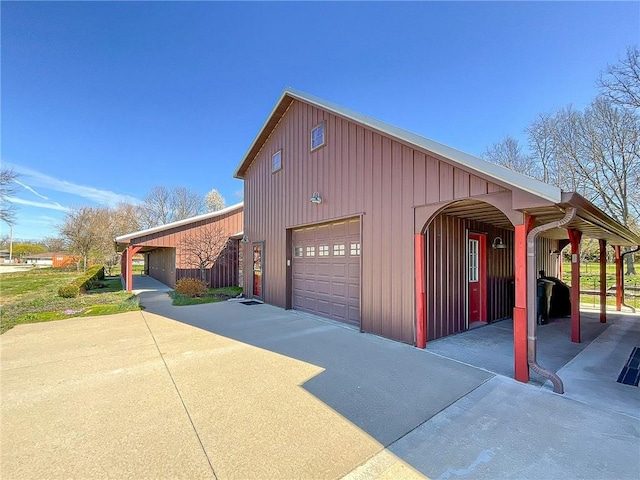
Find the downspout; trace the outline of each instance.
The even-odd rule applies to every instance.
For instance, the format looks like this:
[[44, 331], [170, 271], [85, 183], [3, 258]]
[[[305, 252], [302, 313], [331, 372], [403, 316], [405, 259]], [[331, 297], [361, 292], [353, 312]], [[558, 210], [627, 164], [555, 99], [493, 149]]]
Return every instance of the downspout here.
[[554, 393], [563, 394], [564, 390], [562, 381], [556, 374], [541, 367], [537, 362], [537, 338], [536, 277], [536, 239], [539, 234], [543, 232], [551, 229], [563, 227], [572, 221], [576, 214], [576, 208], [571, 207], [566, 211], [565, 216], [561, 220], [541, 225], [532, 229], [527, 236], [527, 296], [528, 354], [528, 363], [530, 368], [538, 374], [551, 380], [553, 384]]
[[[625, 271], [623, 267], [621, 270], [622, 279], [621, 283], [622, 295], [622, 305], [632, 310], [632, 313], [636, 313], [635, 307], [630, 306], [625, 303], [624, 290], [624, 279]], [[633, 250], [621, 253], [621, 266], [624, 267], [625, 255], [631, 254], [640, 251], [640, 245]]]

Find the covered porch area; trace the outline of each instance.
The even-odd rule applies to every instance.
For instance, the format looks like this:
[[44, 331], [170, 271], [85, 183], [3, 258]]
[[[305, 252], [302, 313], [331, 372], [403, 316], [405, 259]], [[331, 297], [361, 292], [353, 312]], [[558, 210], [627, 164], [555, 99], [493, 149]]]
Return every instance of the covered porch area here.
[[[533, 198], [528, 194], [519, 199], [509, 191], [479, 199], [470, 199], [416, 208], [415, 263], [416, 293], [416, 347], [429, 348], [441, 338], [480, 326], [497, 324], [493, 331], [498, 338], [502, 331], [509, 331], [510, 374], [518, 381], [530, 382], [532, 370], [538, 375], [552, 381], [556, 393], [564, 393], [563, 383], [553, 369], [538, 361], [539, 342], [537, 285], [540, 270], [550, 277], [560, 277], [559, 258], [562, 249], [570, 244], [572, 264], [570, 319], [548, 329], [565, 332], [567, 342], [577, 344], [600, 333], [599, 329], [583, 321], [580, 309], [580, 245], [583, 238], [597, 239], [600, 247], [600, 304], [597, 313], [597, 323], [605, 325], [607, 321], [606, 297], [607, 293], [606, 274], [607, 247], [613, 247], [616, 261], [616, 312], [621, 310], [623, 298], [622, 259], [621, 246], [636, 247], [640, 244], [640, 237], [621, 225], [576, 193], [561, 193], [561, 202], [555, 203]], [[565, 354], [571, 354], [575, 349], [560, 345], [554, 351], [565, 350]], [[443, 317], [448, 331], [437, 331]], [[527, 208], [518, 208], [525, 199]], [[475, 290], [479, 290], [478, 300], [474, 300]], [[486, 305], [495, 305], [493, 311]]]
[[[562, 378], [567, 396], [583, 402], [617, 410], [621, 413], [637, 416], [640, 405], [637, 386], [617, 382], [634, 347], [640, 344], [640, 316], [630, 312], [616, 312], [614, 307], [609, 307], [607, 314], [607, 323], [600, 323], [600, 310], [581, 307], [582, 343], [570, 342], [571, 318], [552, 318], [548, 324], [540, 326], [538, 330], [538, 361]], [[429, 343], [429, 352], [508, 377], [514, 377], [513, 346], [514, 348], [513, 319], [507, 319], [480, 328], [436, 340]], [[532, 371], [529, 383], [550, 390], [554, 387], [547, 378]]]

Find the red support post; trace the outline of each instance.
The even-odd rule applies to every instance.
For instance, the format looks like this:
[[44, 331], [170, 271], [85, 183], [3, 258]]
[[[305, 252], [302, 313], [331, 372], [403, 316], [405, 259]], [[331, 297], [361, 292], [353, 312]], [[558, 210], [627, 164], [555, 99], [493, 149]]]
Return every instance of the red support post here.
[[572, 268], [571, 277], [571, 341], [575, 343], [581, 343], [580, 303], [580, 244], [582, 232], [574, 229], [568, 229], [568, 233], [571, 246]]
[[606, 323], [606, 299], [607, 295], [606, 278], [606, 240], [601, 239], [599, 240], [600, 266], [600, 323]]
[[132, 276], [132, 266], [133, 248], [130, 244], [127, 248], [127, 268], [126, 266], [127, 273], [126, 286], [127, 286], [126, 290], [128, 293], [132, 292], [133, 279]]
[[527, 349], [528, 344], [527, 325], [527, 235], [534, 225], [535, 219], [536, 218], [526, 215], [524, 225], [515, 225], [514, 246], [514, 265], [515, 287], [515, 305], [513, 315], [514, 341], [514, 364], [515, 380], [526, 383], [530, 378]]
[[128, 262], [127, 261], [128, 249], [124, 249], [122, 253], [121, 260], [121, 277], [124, 284], [125, 292], [127, 289], [127, 280], [128, 276], [127, 269]]
[[619, 244], [614, 247], [615, 256], [616, 278], [615, 282], [616, 292], [615, 302], [616, 306], [616, 311], [621, 311], [623, 296], [622, 271], [622, 258]]
[[131, 244], [127, 248], [127, 284], [126, 282], [127, 287], [126, 292], [132, 292], [133, 285], [133, 281], [132, 264], [133, 256], [139, 252], [142, 247], [140, 246], [133, 247]]
[[416, 329], [416, 347], [424, 349], [426, 346], [427, 333], [426, 328], [426, 295], [425, 254], [425, 235], [421, 234], [414, 234], [414, 253], [415, 275], [415, 281], [416, 311], [415, 315]]

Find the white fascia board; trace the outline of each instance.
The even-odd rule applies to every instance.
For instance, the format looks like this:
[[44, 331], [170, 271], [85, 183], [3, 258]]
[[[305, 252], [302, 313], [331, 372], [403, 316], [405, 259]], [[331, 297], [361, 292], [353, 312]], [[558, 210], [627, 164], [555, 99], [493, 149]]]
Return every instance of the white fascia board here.
[[163, 225], [116, 237], [115, 241], [119, 243], [128, 243], [131, 239], [142, 236], [151, 234], [186, 225], [192, 223], [217, 217], [241, 208], [243, 207], [243, 202], [239, 203], [217, 211], [204, 214], [173, 222]]
[[494, 178], [555, 203], [559, 203], [561, 199], [561, 189], [493, 163], [482, 159], [408, 131], [319, 98], [287, 87], [276, 105], [275, 110], [284, 96], [288, 95], [299, 100], [316, 105], [321, 108], [374, 129], [405, 141], [409, 143], [432, 152], [462, 166], [467, 167], [489, 177]]

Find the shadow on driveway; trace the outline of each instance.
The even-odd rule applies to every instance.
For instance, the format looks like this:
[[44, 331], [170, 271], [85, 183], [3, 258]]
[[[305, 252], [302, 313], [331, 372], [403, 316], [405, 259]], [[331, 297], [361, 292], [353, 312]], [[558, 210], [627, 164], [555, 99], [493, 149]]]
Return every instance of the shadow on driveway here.
[[304, 388], [384, 445], [388, 446], [491, 378], [493, 374], [407, 345], [362, 333], [348, 326], [264, 304], [246, 305], [234, 301], [184, 307], [172, 307], [167, 293], [144, 292], [139, 296], [147, 311], [258, 347], [322, 367], [325, 371], [306, 382]]

